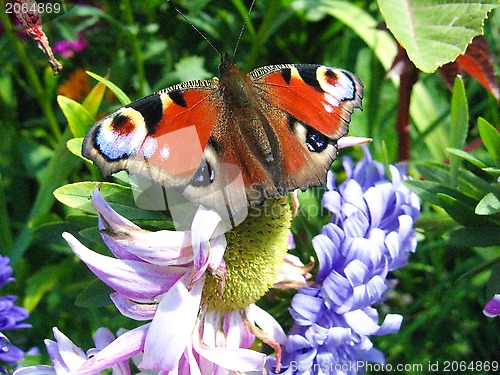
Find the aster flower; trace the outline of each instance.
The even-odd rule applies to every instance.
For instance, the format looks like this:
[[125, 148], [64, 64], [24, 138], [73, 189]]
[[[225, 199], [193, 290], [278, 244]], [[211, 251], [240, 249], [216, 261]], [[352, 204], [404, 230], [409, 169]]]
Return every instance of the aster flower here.
[[[213, 211], [200, 208], [194, 218], [191, 231], [165, 231], [152, 232], [143, 230], [114, 211], [95, 188], [92, 201], [98, 213], [99, 228], [104, 242], [116, 258], [109, 257], [93, 252], [68, 233], [62, 234], [74, 252], [102, 281], [115, 290], [110, 298], [123, 315], [138, 321], [152, 321], [120, 336], [82, 364], [76, 371], [80, 374], [91, 374], [113, 366], [130, 358], [140, 358], [138, 368], [146, 370], [172, 371], [185, 374], [263, 371], [266, 355], [249, 349], [256, 337], [274, 348], [279, 361], [280, 344], [284, 344], [286, 337], [278, 323], [268, 313], [252, 304], [275, 285], [298, 284], [301, 272], [303, 286], [307, 268], [295, 259], [286, 256], [291, 215], [287, 200], [283, 197], [272, 200], [273, 208], [263, 212], [280, 213], [274, 216], [249, 215], [246, 221], [236, 228], [223, 234], [219, 232], [220, 217]], [[255, 227], [257, 220], [261, 226], [257, 235]]]
[[[23, 322], [29, 315], [26, 309], [15, 305], [17, 297], [12, 295], [8, 295], [6, 296], [0, 296], [0, 361], [11, 363], [15, 363], [23, 359], [24, 353], [21, 349], [13, 345], [3, 333], [6, 331], [32, 327], [28, 324]], [[12, 276], [12, 269], [9, 265], [10, 259], [0, 255], [0, 288], [2, 288], [6, 283], [16, 281]], [[0, 372], [3, 372], [3, 368], [0, 365]]]
[[371, 306], [380, 301], [388, 287], [387, 273], [405, 265], [410, 254], [416, 250], [416, 240], [413, 225], [419, 214], [419, 201], [416, 195], [403, 185], [401, 181], [404, 177], [396, 167], [390, 165], [391, 181], [386, 180], [384, 166], [373, 160], [365, 147], [365, 157], [355, 167], [349, 158], [343, 162], [348, 178], [336, 188], [333, 174], [329, 175], [328, 190], [323, 197], [322, 205], [332, 212], [332, 221], [323, 227], [322, 233], [313, 239], [313, 245], [319, 260], [319, 271], [314, 285], [302, 288], [292, 301], [291, 313], [295, 323], [290, 332], [284, 351], [285, 374], [355, 374], [363, 372], [362, 364], [369, 362], [384, 363], [383, 353], [373, 347], [370, 337], [374, 335], [384, 335], [397, 332], [402, 322], [402, 315], [388, 314], [381, 324], [377, 310]]

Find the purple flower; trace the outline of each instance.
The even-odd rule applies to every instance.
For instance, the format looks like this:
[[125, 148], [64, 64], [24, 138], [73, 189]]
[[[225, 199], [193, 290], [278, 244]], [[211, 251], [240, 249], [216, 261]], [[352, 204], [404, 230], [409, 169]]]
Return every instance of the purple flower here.
[[88, 43], [83, 32], [79, 32], [77, 36], [77, 40], [64, 40], [56, 42], [53, 46], [53, 51], [58, 53], [64, 58], [69, 58], [73, 57], [75, 53], [80, 52], [85, 49], [88, 45]]
[[[114, 211], [103, 198], [96, 187], [91, 199], [98, 213], [100, 230], [104, 241], [116, 258], [109, 257], [93, 252], [68, 233], [63, 235], [75, 254], [104, 282], [116, 291], [110, 296], [117, 309], [124, 315], [137, 321], [152, 321], [120, 336], [78, 368], [78, 374], [93, 374], [130, 358], [138, 360], [138, 367], [147, 370], [174, 371], [185, 374], [218, 374], [226, 371], [245, 372], [263, 369], [266, 358], [264, 354], [249, 349], [256, 336], [279, 351], [286, 338], [280, 326], [270, 315], [253, 304], [235, 311], [219, 310], [210, 307], [203, 295], [207, 277], [207, 270], [219, 280], [225, 280], [226, 266], [223, 258], [226, 247], [225, 235], [218, 233], [218, 225], [221, 219], [215, 212], [200, 208], [194, 218], [191, 231], [165, 231], [152, 232], [143, 230]], [[296, 282], [298, 277], [294, 276], [278, 278], [278, 283]], [[285, 244], [289, 234], [285, 229]], [[225, 287], [222, 281], [218, 287]]]
[[483, 312], [486, 316], [491, 318], [496, 317], [500, 315], [500, 294], [495, 294], [493, 298], [486, 304], [484, 309]]
[[[98, 354], [102, 349], [110, 344], [115, 340], [115, 336], [106, 328], [99, 328], [94, 335], [95, 348], [89, 349], [86, 354], [66, 336], [56, 328], [53, 329], [55, 341], [49, 340], [45, 340], [45, 344], [51, 360], [54, 366], [41, 365], [19, 368], [13, 373], [16, 375], [46, 375], [55, 374], [59, 375], [66, 374], [75, 374], [81, 366], [90, 358]], [[122, 361], [116, 363], [113, 367], [113, 373], [116, 375], [130, 375], [131, 371], [126, 361]]]
[[[0, 360], [9, 363], [15, 363], [21, 360], [24, 356], [24, 352], [20, 349], [12, 344], [3, 333], [6, 331], [32, 327], [28, 324], [23, 322], [29, 315], [26, 309], [15, 305], [17, 297], [12, 295], [5, 296], [0, 296]], [[15, 281], [15, 279], [11, 277], [12, 273], [12, 269], [9, 265], [10, 258], [6, 257], [0, 256], [0, 288], [2, 288], [6, 283]], [[0, 372], [4, 371], [0, 365]]]
[[348, 178], [336, 188], [333, 173], [329, 175], [328, 190], [323, 197], [322, 205], [332, 212], [332, 221], [323, 227], [322, 233], [313, 238], [313, 245], [318, 257], [320, 267], [314, 286], [302, 288], [292, 300], [291, 314], [295, 321], [284, 349], [285, 374], [362, 374], [365, 361], [384, 363], [384, 354], [373, 347], [370, 337], [374, 335], [384, 335], [397, 332], [402, 322], [402, 315], [388, 314], [381, 324], [377, 310], [371, 306], [380, 301], [388, 287], [387, 273], [405, 265], [410, 254], [416, 250], [416, 240], [413, 225], [419, 214], [419, 198], [401, 183], [404, 177], [396, 167], [390, 165], [391, 181], [386, 178], [384, 166], [373, 160], [365, 147], [365, 157], [355, 167], [349, 158], [343, 162]]

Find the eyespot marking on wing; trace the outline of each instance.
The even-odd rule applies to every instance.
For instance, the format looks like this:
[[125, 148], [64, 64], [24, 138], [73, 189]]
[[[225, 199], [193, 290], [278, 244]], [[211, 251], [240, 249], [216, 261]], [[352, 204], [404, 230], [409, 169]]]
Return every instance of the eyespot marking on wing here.
[[352, 78], [344, 71], [338, 69], [334, 69], [324, 66], [319, 66], [316, 71], [316, 76], [320, 86], [325, 95], [325, 99], [334, 106], [339, 106], [341, 102], [354, 100], [356, 96], [356, 87]]
[[300, 121], [292, 116], [289, 116], [288, 122], [290, 127], [296, 136], [300, 141], [304, 143], [308, 150], [313, 153], [321, 153], [326, 150], [328, 146], [332, 144], [332, 140], [320, 132], [316, 130], [310, 126]]
[[114, 116], [103, 120], [99, 127], [96, 128], [94, 145], [96, 149], [106, 158], [112, 162], [137, 153], [148, 133], [143, 117], [139, 112], [132, 108], [128, 107], [124, 107]]

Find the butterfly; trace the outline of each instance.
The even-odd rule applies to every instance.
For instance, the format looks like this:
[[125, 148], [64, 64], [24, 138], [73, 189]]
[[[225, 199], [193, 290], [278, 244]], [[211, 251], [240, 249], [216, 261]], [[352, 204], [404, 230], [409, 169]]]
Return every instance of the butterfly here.
[[348, 125], [354, 108], [361, 108], [363, 88], [361, 81], [353, 74], [343, 69], [321, 65], [301, 64], [285, 64], [260, 67], [245, 75], [228, 54], [221, 56], [220, 79], [189, 81], [172, 86], [138, 100], [121, 108], [102, 119], [91, 128], [84, 139], [82, 153], [96, 165], [104, 177], [123, 170], [175, 190], [188, 200], [219, 211], [230, 208], [230, 212], [237, 212], [251, 206], [260, 205], [267, 198], [299, 188], [303, 190], [313, 186], [326, 184], [326, 174], [337, 155], [337, 140], [348, 133]]

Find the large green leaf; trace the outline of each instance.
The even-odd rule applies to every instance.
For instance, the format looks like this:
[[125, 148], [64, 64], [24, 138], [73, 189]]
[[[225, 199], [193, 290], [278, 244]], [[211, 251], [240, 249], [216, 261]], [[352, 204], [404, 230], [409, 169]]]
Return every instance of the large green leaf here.
[[474, 36], [482, 34], [482, 26], [487, 13], [498, 5], [498, 1], [486, 0], [378, 0], [379, 7], [390, 30], [405, 49], [413, 63], [422, 71], [431, 73], [441, 66], [455, 59], [459, 54], [463, 54]]

